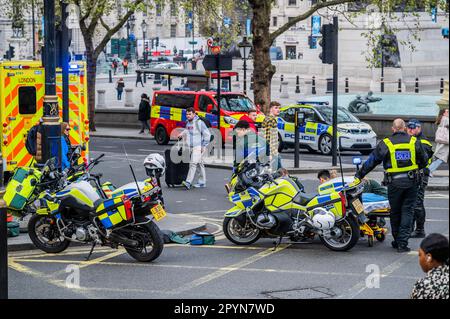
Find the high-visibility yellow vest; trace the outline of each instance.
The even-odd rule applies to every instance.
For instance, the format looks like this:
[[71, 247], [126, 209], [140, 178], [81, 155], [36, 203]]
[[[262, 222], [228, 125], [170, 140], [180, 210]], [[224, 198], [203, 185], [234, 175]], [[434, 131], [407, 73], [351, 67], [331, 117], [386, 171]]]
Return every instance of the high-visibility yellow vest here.
[[[425, 145], [430, 146], [431, 148], [433, 147], [431, 143], [429, 141], [425, 139], [421, 139], [421, 143]], [[426, 168], [430, 168], [428, 167], [430, 166], [432, 162], [432, 158], [429, 158], [428, 161]]]
[[[387, 173], [400, 173], [418, 170], [419, 168], [416, 161], [416, 151], [415, 144], [418, 138], [414, 137], [411, 137], [410, 143], [393, 144], [389, 138], [384, 139], [384, 142], [388, 148], [390, 153], [392, 167], [387, 169]], [[405, 161], [409, 162], [409, 165], [404, 167], [399, 167], [399, 161]]]

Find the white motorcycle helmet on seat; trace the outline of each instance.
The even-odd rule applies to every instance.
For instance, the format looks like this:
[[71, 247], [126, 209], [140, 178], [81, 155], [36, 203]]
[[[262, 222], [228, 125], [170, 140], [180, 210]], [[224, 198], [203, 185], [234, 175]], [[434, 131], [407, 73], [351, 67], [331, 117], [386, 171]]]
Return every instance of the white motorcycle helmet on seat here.
[[150, 154], [144, 161], [144, 168], [145, 166], [147, 176], [159, 178], [164, 175], [166, 167], [166, 163], [164, 157], [161, 155], [156, 153], [154, 154]]
[[334, 227], [336, 219], [335, 215], [331, 212], [323, 208], [315, 208], [313, 212], [314, 216], [312, 218], [313, 226], [321, 230], [328, 230]]

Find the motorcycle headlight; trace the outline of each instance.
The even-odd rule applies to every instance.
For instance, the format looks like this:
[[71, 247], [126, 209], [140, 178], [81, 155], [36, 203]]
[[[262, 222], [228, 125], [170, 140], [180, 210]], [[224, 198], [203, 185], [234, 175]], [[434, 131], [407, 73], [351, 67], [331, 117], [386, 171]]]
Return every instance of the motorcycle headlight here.
[[256, 177], [257, 175], [258, 177], [258, 171], [256, 169], [252, 169], [247, 172], [245, 174], [247, 178], [252, 179]]
[[238, 122], [238, 120], [234, 118], [227, 116], [225, 116], [224, 119], [225, 123], [229, 124], [230, 125], [236, 125]]

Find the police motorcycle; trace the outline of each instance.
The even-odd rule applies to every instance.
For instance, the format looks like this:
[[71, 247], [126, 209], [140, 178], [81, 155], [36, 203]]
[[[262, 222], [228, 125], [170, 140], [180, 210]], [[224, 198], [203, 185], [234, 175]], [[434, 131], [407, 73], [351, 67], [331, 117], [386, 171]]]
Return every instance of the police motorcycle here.
[[351, 249], [357, 242], [360, 236], [359, 219], [364, 218], [364, 211], [361, 201], [363, 186], [359, 184], [349, 185], [341, 191], [312, 197], [307, 197], [304, 192], [304, 187], [298, 179], [278, 173], [273, 174], [268, 166], [257, 161], [252, 163], [247, 158], [237, 168], [233, 174], [229, 189], [229, 199], [235, 206], [226, 213], [223, 224], [223, 230], [226, 237], [236, 245], [250, 245], [262, 237], [279, 238], [279, 244], [284, 236], [294, 241], [312, 239], [317, 235], [326, 247], [334, 251], [346, 251]]
[[[28, 226], [28, 232], [33, 243], [40, 249], [48, 253], [59, 253], [67, 249], [71, 242], [83, 243], [93, 245], [88, 257], [89, 259], [97, 245], [106, 246], [116, 249], [122, 245], [134, 259], [143, 262], [149, 262], [155, 260], [162, 252], [164, 243], [159, 229], [155, 222], [165, 218], [166, 213], [163, 207], [161, 190], [154, 176], [143, 182], [138, 183], [132, 170], [135, 183], [130, 183], [112, 191], [107, 195], [94, 185], [90, 183], [91, 178], [86, 178], [84, 174], [77, 180], [71, 183], [67, 182], [67, 175], [60, 178], [67, 183], [62, 190], [53, 193], [49, 192], [41, 194], [36, 214], [31, 217]], [[148, 174], [165, 174], [160, 168], [150, 167], [148, 162], [146, 169]], [[92, 180], [99, 181], [99, 175]]]

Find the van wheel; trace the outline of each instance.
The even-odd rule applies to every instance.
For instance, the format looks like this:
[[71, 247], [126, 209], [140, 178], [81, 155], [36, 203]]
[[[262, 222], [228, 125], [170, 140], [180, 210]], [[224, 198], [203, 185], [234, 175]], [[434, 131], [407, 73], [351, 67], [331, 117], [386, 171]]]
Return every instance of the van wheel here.
[[168, 144], [170, 139], [167, 133], [167, 132], [163, 126], [159, 126], [156, 130], [155, 135], [155, 139], [158, 145], [166, 145]]

